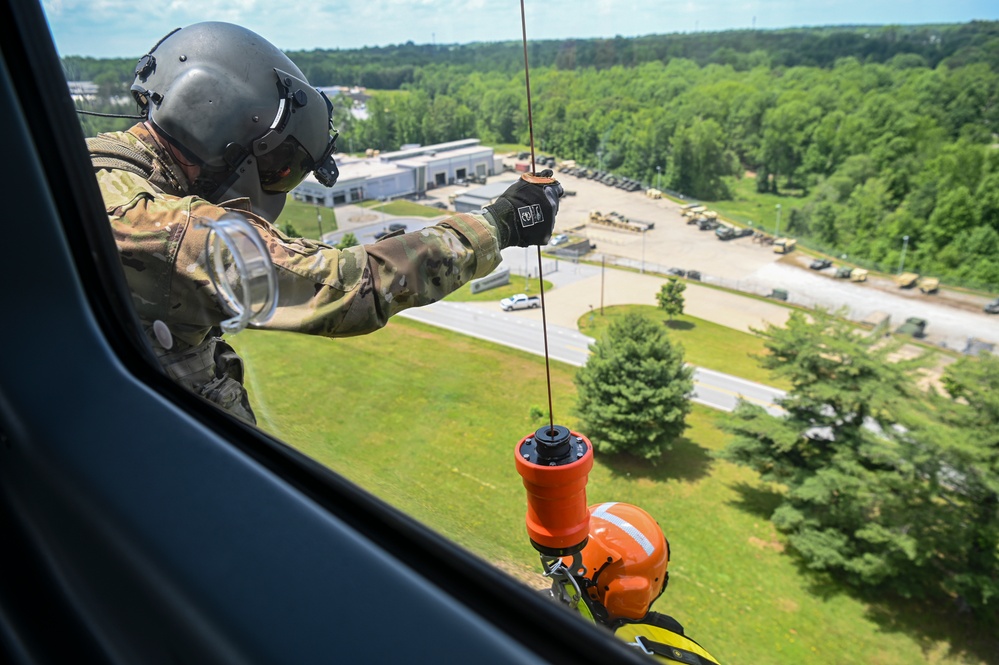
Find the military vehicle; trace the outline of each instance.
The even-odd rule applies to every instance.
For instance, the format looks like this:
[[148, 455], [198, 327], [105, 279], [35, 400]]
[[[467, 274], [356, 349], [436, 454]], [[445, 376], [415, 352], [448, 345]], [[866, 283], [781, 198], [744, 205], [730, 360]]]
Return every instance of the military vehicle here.
[[654, 222], [647, 222], [631, 220], [616, 212], [612, 212], [607, 215], [604, 215], [598, 211], [592, 211], [589, 216], [589, 223], [613, 228], [621, 230], [637, 232], [645, 232], [654, 228]]
[[867, 281], [868, 273], [867, 269], [853, 268], [849, 276], [851, 281], [856, 282], [863, 282]]
[[915, 338], [921, 338], [925, 336], [925, 329], [927, 325], [927, 320], [915, 317], [910, 317], [895, 332], [899, 334], [910, 335]]
[[738, 228], [722, 225], [715, 230], [716, 237], [720, 240], [729, 240], [748, 236], [753, 234], [752, 229], [746, 228]]
[[780, 254], [786, 254], [794, 250], [796, 246], [796, 240], [789, 238], [777, 238], [773, 244], [773, 252]]
[[999, 298], [996, 299], [988, 303], [983, 307], [983, 312], [991, 314], [999, 314]]
[[915, 273], [903, 273], [895, 277], [895, 283], [900, 288], [911, 288], [915, 286], [920, 276]]
[[816, 258], [810, 263], [809, 268], [815, 270], [824, 270], [832, 265], [832, 261], [828, 259], [822, 258]]
[[917, 285], [920, 291], [925, 294], [935, 293], [939, 287], [939, 279], [930, 277], [924, 277], [918, 280]]

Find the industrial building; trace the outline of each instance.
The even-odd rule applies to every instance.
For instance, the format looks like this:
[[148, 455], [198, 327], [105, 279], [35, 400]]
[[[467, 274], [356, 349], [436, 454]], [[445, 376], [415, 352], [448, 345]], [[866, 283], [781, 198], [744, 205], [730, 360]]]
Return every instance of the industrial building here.
[[459, 213], [464, 212], [471, 212], [482, 208], [494, 202], [496, 198], [505, 192], [507, 188], [511, 185], [511, 181], [503, 181], [488, 184], [474, 189], [469, 190], [455, 197], [453, 203], [455, 211]]
[[345, 203], [354, 203], [367, 199], [390, 199], [423, 196], [428, 190], [466, 180], [473, 176], [480, 180], [502, 171], [501, 161], [495, 156], [492, 148], [480, 145], [480, 140], [473, 138], [427, 146], [411, 147], [397, 151], [378, 154], [362, 158], [338, 154], [336, 160], [340, 173], [337, 183], [331, 188], [324, 187], [310, 174], [293, 192], [293, 197], [298, 201], [330, 207]]

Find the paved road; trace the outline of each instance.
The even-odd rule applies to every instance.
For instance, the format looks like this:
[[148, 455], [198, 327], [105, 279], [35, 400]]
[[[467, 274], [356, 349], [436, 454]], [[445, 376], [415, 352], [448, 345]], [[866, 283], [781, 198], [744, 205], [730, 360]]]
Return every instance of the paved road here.
[[[497, 312], [476, 303], [440, 302], [430, 306], [405, 310], [400, 316], [539, 355], [544, 355], [543, 327], [540, 321], [524, 316], [525, 312]], [[694, 401], [711, 407], [731, 411], [740, 396], [762, 406], [775, 415], [782, 412], [774, 402], [786, 393], [777, 389], [712, 370], [695, 367], [695, 381]], [[589, 354], [589, 346], [594, 340], [571, 328], [548, 324], [549, 354], [551, 359], [582, 367]]]

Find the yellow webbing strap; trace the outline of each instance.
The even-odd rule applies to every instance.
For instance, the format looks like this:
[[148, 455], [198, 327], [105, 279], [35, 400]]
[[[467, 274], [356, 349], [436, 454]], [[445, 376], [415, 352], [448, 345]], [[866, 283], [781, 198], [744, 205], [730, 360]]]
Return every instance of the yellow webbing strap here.
[[718, 661], [695, 641], [680, 634], [658, 626], [640, 623], [628, 623], [615, 630], [615, 636], [636, 647], [661, 662], [676, 663], [684, 663], [688, 665], [718, 665]]

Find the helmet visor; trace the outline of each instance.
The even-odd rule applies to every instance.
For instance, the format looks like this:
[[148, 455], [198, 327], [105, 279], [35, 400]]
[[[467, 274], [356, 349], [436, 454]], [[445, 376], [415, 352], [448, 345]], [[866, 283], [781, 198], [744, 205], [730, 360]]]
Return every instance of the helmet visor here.
[[261, 187], [264, 192], [273, 194], [290, 192], [301, 183], [308, 174], [315, 168], [316, 164], [305, 148], [293, 136], [289, 136], [275, 149], [258, 157], [258, 169]]
[[[318, 159], [314, 159], [306, 148], [292, 135], [287, 136], [277, 148], [258, 156], [258, 169], [262, 191], [275, 194], [290, 192], [302, 182], [309, 173], [314, 171], [318, 181], [326, 187], [331, 187], [336, 181], [339, 174], [331, 154], [335, 151], [338, 132], [333, 128], [332, 119], [333, 105], [324, 92], [316, 90], [325, 103], [325, 109], [329, 131], [327, 144]], [[281, 105], [271, 133], [283, 133], [288, 122], [292, 105], [290, 95]]]

